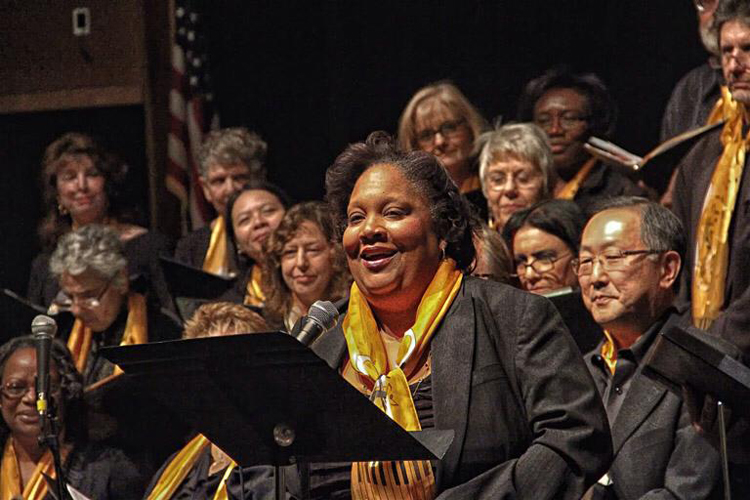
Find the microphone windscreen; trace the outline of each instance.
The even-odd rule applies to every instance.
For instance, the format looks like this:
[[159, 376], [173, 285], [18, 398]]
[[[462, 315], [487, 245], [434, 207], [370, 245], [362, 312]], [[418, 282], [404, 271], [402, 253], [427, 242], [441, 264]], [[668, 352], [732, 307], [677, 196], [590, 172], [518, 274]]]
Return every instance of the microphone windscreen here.
[[37, 315], [33, 320], [31, 326], [32, 334], [36, 336], [45, 335], [52, 337], [54, 337], [57, 329], [57, 325], [54, 319], [48, 316], [44, 315]]
[[313, 303], [309, 308], [307, 316], [321, 325], [325, 331], [332, 329], [337, 324], [339, 317], [339, 312], [333, 303], [329, 301], [322, 301], [320, 300]]

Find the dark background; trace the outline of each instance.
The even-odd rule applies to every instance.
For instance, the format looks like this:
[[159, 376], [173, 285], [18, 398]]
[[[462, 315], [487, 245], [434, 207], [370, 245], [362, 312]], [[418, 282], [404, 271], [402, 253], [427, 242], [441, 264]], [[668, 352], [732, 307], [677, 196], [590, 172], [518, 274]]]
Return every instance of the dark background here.
[[[538, 0], [328, 1], [276, 1], [211, 0], [206, 16], [214, 88], [223, 126], [244, 125], [259, 132], [269, 143], [268, 169], [271, 180], [285, 187], [296, 200], [322, 197], [324, 170], [348, 143], [363, 139], [371, 131], [381, 129], [394, 132], [401, 110], [418, 87], [444, 78], [454, 81], [487, 118], [513, 119], [516, 101], [524, 83], [554, 64], [566, 63], [578, 70], [599, 73], [620, 104], [620, 118], [615, 141], [637, 153], [645, 153], [657, 143], [660, 118], [674, 83], [688, 70], [706, 60], [697, 36], [695, 10], [690, 0]], [[146, 211], [148, 205], [142, 108], [120, 107], [8, 115], [0, 116], [0, 234], [4, 243], [0, 248], [0, 286], [25, 291], [29, 263], [38, 249], [35, 235], [40, 213], [39, 161], [45, 145], [67, 130], [79, 130], [100, 136], [132, 165], [138, 201]], [[162, 205], [174, 204], [174, 200], [164, 198]]]

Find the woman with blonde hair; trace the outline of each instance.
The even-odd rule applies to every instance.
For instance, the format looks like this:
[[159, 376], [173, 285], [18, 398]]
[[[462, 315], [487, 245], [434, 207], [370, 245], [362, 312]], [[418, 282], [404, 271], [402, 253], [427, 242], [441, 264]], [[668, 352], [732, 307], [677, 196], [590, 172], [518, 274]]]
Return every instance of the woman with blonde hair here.
[[404, 151], [422, 150], [432, 154], [438, 158], [460, 191], [479, 211], [481, 216], [486, 214], [487, 207], [480, 187], [475, 154], [475, 141], [488, 126], [478, 111], [455, 85], [449, 82], [438, 82], [426, 86], [417, 91], [406, 106], [400, 118], [398, 128], [398, 143]]

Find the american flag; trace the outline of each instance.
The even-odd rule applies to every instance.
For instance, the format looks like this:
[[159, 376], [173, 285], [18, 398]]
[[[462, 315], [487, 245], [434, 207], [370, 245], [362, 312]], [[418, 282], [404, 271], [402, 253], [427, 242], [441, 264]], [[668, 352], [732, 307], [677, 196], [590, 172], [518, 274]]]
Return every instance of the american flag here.
[[200, 9], [201, 2], [194, 0], [175, 0], [175, 35], [172, 52], [172, 85], [170, 93], [170, 130], [168, 140], [168, 161], [165, 181], [167, 189], [181, 201], [182, 231], [187, 233], [192, 223], [192, 229], [206, 224], [210, 215], [210, 207], [203, 195], [199, 182], [198, 152], [205, 133], [211, 129], [218, 127], [218, 116], [214, 111], [208, 67], [207, 46]]

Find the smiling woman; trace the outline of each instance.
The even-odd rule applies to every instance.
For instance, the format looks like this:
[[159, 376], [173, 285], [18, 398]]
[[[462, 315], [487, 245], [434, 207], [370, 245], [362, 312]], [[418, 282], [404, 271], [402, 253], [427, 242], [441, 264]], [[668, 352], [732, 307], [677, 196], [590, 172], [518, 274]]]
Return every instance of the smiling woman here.
[[462, 193], [485, 215], [486, 207], [479, 184], [474, 147], [475, 141], [486, 127], [485, 121], [477, 110], [456, 86], [448, 82], [438, 82], [424, 87], [417, 91], [410, 100], [400, 117], [398, 137], [401, 148], [406, 151], [415, 150], [425, 151], [434, 155], [438, 158]]
[[[422, 151], [402, 153], [385, 133], [374, 133], [363, 143], [353, 144], [335, 160], [326, 175], [327, 197], [342, 238], [348, 264], [354, 278], [346, 316], [337, 327], [323, 334], [312, 348], [356, 388], [368, 396], [395, 421], [408, 430], [431, 428], [455, 430], [455, 438], [444, 459], [434, 464], [420, 461], [355, 463], [345, 469], [332, 465], [316, 470], [324, 478], [312, 478], [311, 484], [335, 485], [337, 491], [356, 499], [439, 498], [580, 498], [586, 486], [599, 477], [609, 458], [610, 442], [603, 409], [574, 344], [550, 302], [504, 285], [467, 276], [475, 257], [473, 235], [478, 225], [471, 208], [435, 157]], [[373, 483], [373, 478], [391, 477], [391, 470], [404, 471], [404, 479]]]
[[[0, 442], [3, 449], [0, 474], [0, 499], [23, 498], [27, 500], [39, 500], [50, 498], [43, 473], [54, 477], [51, 452], [39, 445], [40, 422], [36, 407], [36, 395], [34, 387], [37, 364], [34, 338], [29, 336], [15, 338], [0, 348], [0, 405], [3, 409], [0, 424]], [[61, 455], [69, 484], [89, 498], [116, 499], [139, 498], [144, 486], [143, 482], [135, 466], [121, 451], [87, 442], [85, 436], [82, 380], [67, 349], [60, 340], [54, 339], [51, 350], [50, 375], [51, 396], [56, 402], [61, 430]]]
[[266, 299], [263, 315], [272, 326], [285, 327], [289, 332], [299, 317], [306, 314], [310, 306], [317, 300], [337, 301], [347, 294], [351, 279], [340, 242], [336, 240], [334, 226], [328, 206], [320, 202], [305, 202], [294, 206], [286, 213], [279, 226], [269, 238], [263, 273], [266, 278], [262, 286]]
[[78, 133], [67, 133], [51, 143], [45, 151], [42, 168], [42, 176], [45, 206], [47, 213], [39, 228], [39, 234], [45, 249], [33, 262], [28, 288], [28, 296], [31, 301], [46, 307], [54, 300], [59, 290], [58, 282], [49, 276], [49, 257], [59, 239], [72, 230], [91, 224], [106, 225], [114, 230], [124, 245], [128, 263], [128, 276], [139, 276], [143, 284], [157, 296], [162, 306], [169, 308], [172, 304], [158, 260], [159, 256], [171, 255], [172, 241], [163, 235], [135, 224], [136, 211], [128, 192], [128, 166], [89, 135]]
[[241, 278], [238, 282], [242, 288], [236, 291], [245, 304], [256, 307], [262, 307], [266, 298], [261, 286], [262, 278], [262, 268], [266, 253], [266, 242], [275, 229], [279, 226], [285, 213], [291, 202], [287, 194], [278, 186], [262, 180], [253, 180], [238, 191], [231, 195], [227, 204], [225, 218], [231, 223], [227, 225], [227, 235], [237, 252], [236, 261]]

